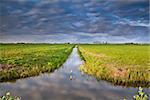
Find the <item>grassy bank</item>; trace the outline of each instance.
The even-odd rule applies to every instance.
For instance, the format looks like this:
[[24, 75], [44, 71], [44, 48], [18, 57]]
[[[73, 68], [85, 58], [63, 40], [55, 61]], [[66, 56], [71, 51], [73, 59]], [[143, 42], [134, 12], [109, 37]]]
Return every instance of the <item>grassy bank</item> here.
[[6, 81], [13, 80], [19, 78], [23, 78], [31, 76], [39, 75], [41, 73], [54, 71], [52, 70], [59, 68], [65, 61], [68, 57], [71, 52], [74, 45], [60, 44], [38, 44], [1, 44], [0, 47], [0, 81]]
[[79, 57], [80, 55], [81, 60], [85, 61], [85, 59], [82, 54], [82, 53], [79, 48], [79, 46], [77, 46]]
[[150, 85], [150, 65], [149, 55], [150, 57], [149, 49], [149, 45], [80, 45], [79, 48], [80, 51], [85, 60], [85, 64], [80, 67], [80, 69], [86, 73], [87, 73], [94, 76], [98, 79], [101, 79], [109, 81], [116, 85], [133, 86], [137, 87], [138, 86], [149, 87]]

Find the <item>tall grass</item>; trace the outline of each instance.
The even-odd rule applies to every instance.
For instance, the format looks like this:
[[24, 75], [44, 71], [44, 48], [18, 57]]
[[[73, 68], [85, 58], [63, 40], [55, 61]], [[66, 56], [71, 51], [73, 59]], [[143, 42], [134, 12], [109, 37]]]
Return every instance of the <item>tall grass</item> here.
[[71, 52], [73, 47], [73, 45], [69, 45], [65, 44], [64, 45], [60, 45], [38, 44], [1, 44], [0, 49], [0, 81], [5, 81], [14, 79], [18, 78], [22, 78], [30, 76], [38, 75], [41, 73], [54, 71], [53, 70], [60, 67], [65, 61]]
[[150, 65], [149, 55], [150, 57], [149, 50], [149, 45], [81, 45], [80, 44], [79, 49], [86, 62], [85, 63], [85, 64], [80, 67], [81, 70], [89, 74], [94, 76], [98, 79], [108, 80], [109, 81], [113, 83], [118, 85], [135, 86], [150, 86], [150, 70], [149, 63]]

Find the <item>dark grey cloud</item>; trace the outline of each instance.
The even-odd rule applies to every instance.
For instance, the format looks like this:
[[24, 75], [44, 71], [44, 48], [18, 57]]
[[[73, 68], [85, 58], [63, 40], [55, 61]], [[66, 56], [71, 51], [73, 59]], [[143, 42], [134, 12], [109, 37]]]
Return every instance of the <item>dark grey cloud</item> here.
[[1, 0], [0, 3], [0, 42], [40, 42], [90, 42], [99, 41], [122, 42], [149, 42], [149, 30], [148, 30], [150, 26], [149, 21], [149, 0], [91, 0]]

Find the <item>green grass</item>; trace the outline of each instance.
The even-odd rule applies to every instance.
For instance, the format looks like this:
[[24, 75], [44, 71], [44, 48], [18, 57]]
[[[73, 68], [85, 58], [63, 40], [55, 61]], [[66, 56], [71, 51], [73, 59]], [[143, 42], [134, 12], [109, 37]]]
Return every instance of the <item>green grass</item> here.
[[57, 68], [59, 68], [65, 61], [71, 52], [74, 45], [62, 44], [63, 45], [59, 44], [1, 44], [0, 47], [0, 81], [6, 81], [15, 79], [19, 78], [23, 78], [25, 77], [38, 75], [41, 73], [46, 72], [50, 72]]
[[149, 45], [113, 45], [107, 44], [109, 45], [80, 45], [79, 48], [80, 51], [85, 60], [85, 64], [80, 67], [81, 70], [89, 74], [94, 76], [98, 79], [108, 80], [109, 81], [113, 83], [118, 85], [135, 86], [148, 86], [149, 88], [150, 82], [150, 60], [149, 58], [150, 54], [149, 49]]

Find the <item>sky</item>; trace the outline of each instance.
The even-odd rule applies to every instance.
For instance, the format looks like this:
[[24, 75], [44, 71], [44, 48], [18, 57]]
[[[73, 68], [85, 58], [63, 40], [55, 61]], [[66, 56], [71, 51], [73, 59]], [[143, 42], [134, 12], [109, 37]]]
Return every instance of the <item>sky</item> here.
[[0, 0], [0, 43], [11, 43], [22, 42], [29, 43], [27, 42], [38, 43], [64, 43], [68, 42], [73, 43], [91, 43], [98, 42], [119, 43], [131, 42], [146, 43], [150, 43], [149, 34], [150, 23], [149, 22], [149, 0]]

